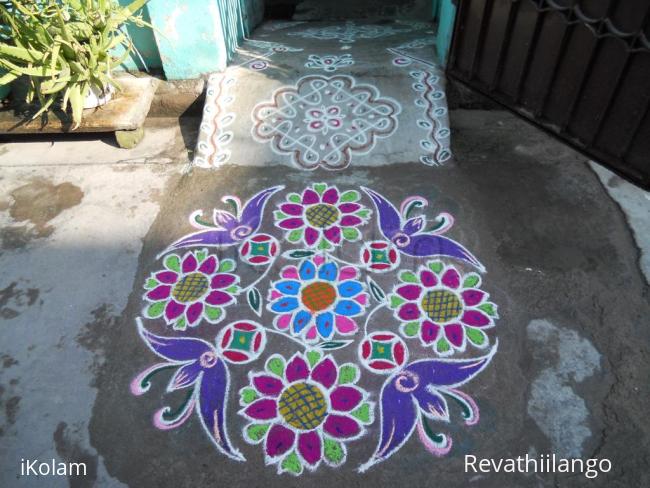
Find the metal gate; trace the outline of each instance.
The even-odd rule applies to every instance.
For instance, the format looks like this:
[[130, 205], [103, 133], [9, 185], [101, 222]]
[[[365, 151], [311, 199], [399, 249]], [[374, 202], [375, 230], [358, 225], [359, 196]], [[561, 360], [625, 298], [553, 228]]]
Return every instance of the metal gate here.
[[486, 95], [563, 139], [595, 160], [605, 164], [645, 188], [650, 188], [650, 0], [458, 0], [458, 11], [448, 67], [449, 75]]

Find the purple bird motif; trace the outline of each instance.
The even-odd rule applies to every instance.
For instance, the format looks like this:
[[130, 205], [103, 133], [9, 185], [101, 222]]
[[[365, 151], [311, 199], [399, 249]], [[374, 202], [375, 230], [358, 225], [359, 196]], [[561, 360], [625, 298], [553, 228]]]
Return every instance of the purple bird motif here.
[[226, 419], [227, 395], [229, 387], [229, 372], [223, 359], [218, 357], [216, 349], [206, 341], [197, 338], [157, 336], [146, 330], [139, 319], [137, 319], [139, 332], [143, 340], [154, 353], [166, 361], [155, 364], [139, 374], [131, 383], [131, 392], [138, 397], [147, 392], [151, 385], [150, 380], [158, 372], [168, 369], [177, 369], [167, 386], [167, 393], [183, 389], [190, 389], [182, 405], [174, 411], [167, 405], [154, 414], [153, 422], [156, 427], [163, 430], [168, 430], [181, 426], [195, 411], [204, 430], [220, 452], [232, 459], [245, 462], [243, 455], [231, 445], [226, 428]]
[[234, 214], [224, 210], [214, 209], [213, 214], [213, 223], [207, 222], [202, 219], [203, 212], [199, 210], [192, 213], [189, 220], [192, 226], [201, 230], [186, 236], [173, 243], [165, 252], [176, 249], [199, 246], [230, 246], [238, 243], [250, 236], [259, 228], [264, 209], [269, 198], [285, 186], [275, 186], [261, 191], [248, 200], [243, 207], [239, 198], [235, 196], [226, 196], [222, 198], [222, 202], [232, 205], [234, 209]]
[[450, 422], [448, 399], [461, 406], [466, 425], [475, 425], [479, 419], [479, 408], [471, 397], [456, 389], [472, 379], [488, 366], [497, 349], [496, 343], [489, 354], [481, 358], [469, 359], [428, 359], [412, 362], [386, 380], [380, 393], [380, 440], [372, 457], [358, 469], [363, 473], [374, 465], [387, 459], [401, 448], [416, 430], [421, 441], [427, 450], [434, 455], [442, 456], [448, 453], [452, 446], [452, 439], [447, 435], [434, 432], [429, 424], [428, 420]]
[[399, 212], [390, 202], [377, 192], [365, 187], [360, 188], [372, 199], [379, 215], [379, 224], [382, 234], [398, 248], [404, 254], [415, 257], [426, 257], [443, 256], [458, 259], [474, 266], [483, 273], [485, 268], [476, 257], [461, 245], [454, 241], [441, 235], [445, 233], [453, 226], [454, 220], [450, 214], [442, 213], [437, 216], [433, 225], [426, 227], [426, 217], [422, 215], [411, 217], [414, 210], [428, 206], [428, 201], [421, 197], [409, 197], [402, 204]]

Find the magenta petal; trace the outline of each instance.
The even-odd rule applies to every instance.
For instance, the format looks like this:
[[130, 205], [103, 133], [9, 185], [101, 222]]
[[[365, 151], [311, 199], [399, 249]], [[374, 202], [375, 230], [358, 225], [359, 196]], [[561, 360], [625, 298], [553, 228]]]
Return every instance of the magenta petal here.
[[269, 375], [261, 374], [253, 377], [253, 384], [256, 390], [260, 393], [264, 395], [271, 396], [277, 396], [282, 390], [284, 385], [282, 381], [277, 378]]
[[417, 300], [420, 296], [422, 289], [419, 285], [415, 285], [409, 284], [411, 285], [404, 285], [397, 288], [396, 291], [401, 297], [407, 300]]
[[422, 339], [425, 344], [430, 344], [437, 340], [439, 334], [440, 326], [430, 321], [427, 320], [422, 323], [420, 334]]
[[155, 301], [165, 299], [169, 297], [171, 290], [171, 285], [160, 285], [152, 290], [146, 293], [146, 297], [151, 300]]
[[457, 289], [460, 285], [460, 276], [458, 272], [453, 268], [449, 268], [444, 274], [442, 278], [442, 283], [446, 286], [453, 289]]
[[341, 213], [345, 214], [352, 213], [358, 211], [361, 207], [361, 205], [356, 203], [344, 203], [340, 205], [339, 204], [338, 208]]
[[435, 274], [428, 270], [423, 270], [420, 274], [420, 280], [423, 286], [430, 288], [435, 286], [438, 284], [438, 280]]
[[445, 335], [448, 340], [452, 344], [456, 347], [461, 347], [463, 343], [464, 339], [464, 329], [462, 325], [458, 324], [451, 324], [444, 327]]
[[185, 310], [186, 306], [175, 301], [176, 300], [171, 300], [165, 308], [165, 317], [170, 321], [175, 319], [181, 315]]
[[163, 271], [156, 274], [155, 277], [159, 282], [166, 284], [173, 284], [177, 282], [178, 278], [178, 274], [174, 272], [170, 271]]
[[193, 324], [202, 316], [204, 306], [200, 301], [191, 305], [187, 308], [186, 315], [186, 319], [189, 325]]
[[334, 205], [339, 202], [339, 194], [337, 189], [335, 188], [330, 188], [324, 192], [322, 198], [322, 202], [325, 203], [329, 204]]
[[213, 291], [206, 297], [205, 302], [212, 306], [216, 306], [223, 305], [230, 302], [233, 298], [228, 294], [217, 290]]
[[334, 244], [339, 244], [341, 241], [341, 231], [340, 227], [336, 226], [334, 226], [324, 231], [324, 235], [327, 240]]
[[346, 227], [357, 226], [363, 223], [362, 219], [358, 217], [351, 215], [344, 215], [340, 221], [340, 225]]
[[343, 439], [353, 437], [359, 434], [361, 430], [359, 425], [355, 420], [350, 417], [341, 415], [330, 414], [323, 425], [324, 431], [333, 437], [340, 439]]
[[199, 267], [199, 271], [207, 275], [211, 275], [216, 271], [217, 267], [217, 260], [215, 256], [210, 256], [204, 260]]
[[398, 317], [405, 321], [410, 321], [418, 319], [420, 316], [420, 311], [418, 307], [415, 303], [407, 303], [402, 305], [398, 312]]
[[302, 205], [290, 203], [285, 203], [280, 206], [280, 210], [286, 214], [290, 215], [291, 216], [299, 216], [303, 214], [304, 208]]
[[461, 295], [466, 306], [474, 306], [479, 304], [483, 299], [486, 293], [477, 289], [469, 289], [462, 292]]
[[299, 380], [303, 380], [308, 378], [310, 371], [308, 365], [304, 359], [299, 356], [295, 356], [287, 365], [285, 371], [285, 376], [286, 380], [290, 383]]
[[305, 236], [305, 243], [310, 247], [314, 245], [318, 239], [320, 235], [319, 231], [311, 227], [307, 227], [305, 231], [304, 238]]
[[198, 264], [198, 263], [195, 257], [192, 253], [189, 253], [184, 259], [182, 263], [182, 269], [183, 273], [188, 273], [196, 271]]
[[278, 223], [279, 227], [286, 230], [292, 230], [301, 228], [304, 226], [304, 222], [302, 218], [294, 217], [288, 218], [283, 220]]
[[284, 454], [293, 447], [295, 440], [295, 433], [282, 425], [277, 424], [272, 426], [267, 435], [266, 439], [265, 448], [266, 454], [270, 457], [277, 457]]
[[317, 464], [321, 460], [322, 454], [322, 445], [320, 435], [317, 431], [312, 431], [310, 432], [301, 433], [298, 438], [298, 451], [301, 456], [308, 464], [313, 465]]
[[339, 386], [333, 390], [330, 396], [330, 402], [333, 409], [340, 411], [352, 411], [360, 403], [363, 397], [360, 391], [353, 387], [349, 386]]
[[477, 310], [467, 310], [461, 318], [461, 321], [466, 324], [472, 326], [480, 327], [488, 325], [490, 321], [489, 317], [483, 313]]
[[220, 289], [225, 288], [235, 283], [236, 279], [235, 275], [223, 274], [217, 274], [212, 278], [211, 283], [211, 289]]
[[326, 388], [328, 389], [333, 386], [337, 379], [338, 373], [335, 363], [329, 358], [326, 358], [316, 365], [311, 374], [311, 379], [320, 383]]
[[315, 203], [320, 203], [320, 198], [318, 194], [318, 193], [311, 189], [305, 189], [302, 196], [302, 203], [306, 205], [317, 204]]
[[277, 417], [277, 404], [275, 400], [271, 399], [261, 399], [255, 401], [244, 410], [244, 413], [249, 417], [256, 420], [270, 420]]

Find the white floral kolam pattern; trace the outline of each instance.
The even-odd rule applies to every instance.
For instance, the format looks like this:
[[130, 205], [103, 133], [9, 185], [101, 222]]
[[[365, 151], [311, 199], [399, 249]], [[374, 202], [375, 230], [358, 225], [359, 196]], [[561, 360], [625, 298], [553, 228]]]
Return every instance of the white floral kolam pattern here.
[[225, 72], [211, 78], [194, 164], [204, 168], [214, 168], [226, 164], [253, 166], [283, 165], [306, 170], [324, 169], [336, 171], [355, 166], [373, 166], [401, 163], [423, 163], [434, 167], [446, 164], [451, 160], [449, 123], [442, 71], [437, 65], [430, 39], [432, 27], [425, 23], [398, 23], [388, 26], [363, 22], [323, 23], [296, 23], [282, 23], [282, 28], [274, 30], [275, 24], [263, 25], [242, 46]]

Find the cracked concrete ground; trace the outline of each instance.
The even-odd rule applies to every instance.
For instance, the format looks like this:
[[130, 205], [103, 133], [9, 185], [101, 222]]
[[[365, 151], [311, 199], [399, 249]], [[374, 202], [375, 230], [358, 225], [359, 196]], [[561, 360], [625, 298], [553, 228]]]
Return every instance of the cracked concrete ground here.
[[[186, 169], [199, 120], [151, 124], [144, 145], [132, 151], [116, 150], [108, 139], [7, 142], [0, 147], [0, 452], [0, 486], [196, 487], [201, 486], [389, 486], [393, 485], [467, 487], [637, 487], [650, 485], [650, 427], [646, 421], [650, 391], [650, 313], [647, 264], [650, 218], [648, 194], [630, 185], [511, 114], [464, 98], [467, 93], [450, 91], [453, 164], [433, 169], [414, 162], [376, 167], [354, 165], [343, 173], [307, 172], [285, 167], [224, 166], [216, 170]], [[151, 413], [178, 398], [164, 395], [165, 381], [157, 380], [147, 395], [137, 398], [128, 393], [131, 379], [155, 359], [136, 334], [135, 319], [141, 312], [142, 283], [158, 266], [156, 255], [191, 230], [186, 219], [195, 209], [219, 206], [222, 195], [235, 194], [244, 198], [279, 182], [296, 191], [318, 180], [344, 187], [370, 186], [396, 202], [408, 194], [424, 195], [431, 203], [431, 212], [450, 211], [457, 221], [449, 235], [474, 251], [489, 271], [484, 280], [499, 309], [499, 351], [488, 371], [466, 388], [481, 408], [481, 422], [473, 427], [450, 423], [455, 445], [447, 457], [433, 458], [414, 436], [398, 454], [362, 475], [353, 469], [372, 455], [373, 441], [355, 441], [343, 470], [323, 468], [294, 479], [265, 467], [261, 448], [243, 444], [234, 394], [231, 400], [231, 437], [250, 461], [244, 465], [219, 456], [194, 418], [176, 431], [158, 431], [151, 425]], [[569, 456], [610, 458], [613, 471], [594, 480], [568, 475], [465, 474], [462, 457], [467, 453], [496, 458], [550, 452]], [[20, 458], [87, 462], [87, 477], [51, 478], [20, 477]], [[233, 385], [245, 384], [246, 367], [233, 370]], [[232, 319], [245, 315], [245, 305], [228, 311]], [[367, 435], [374, 441], [380, 429], [375, 421]], [[365, 384], [375, 393], [382, 382], [371, 379]], [[270, 346], [282, 351], [282, 344], [270, 338]]]

